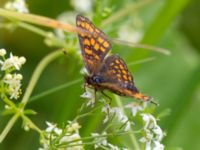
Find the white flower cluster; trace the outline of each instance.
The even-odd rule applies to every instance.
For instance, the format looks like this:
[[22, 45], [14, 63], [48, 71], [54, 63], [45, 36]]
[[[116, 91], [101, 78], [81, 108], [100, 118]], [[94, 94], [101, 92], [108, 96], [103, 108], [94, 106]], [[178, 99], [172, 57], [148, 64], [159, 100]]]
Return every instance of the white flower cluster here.
[[138, 105], [140, 104], [133, 103], [129, 103], [129, 104], [124, 107], [126, 108], [130, 108], [132, 113], [132, 116], [135, 117], [136, 116], [138, 112], [142, 112], [146, 106], [146, 103], [144, 103], [144, 106]]
[[23, 77], [22, 76], [21, 74], [12, 74], [14, 75], [10, 74], [8, 74], [5, 76], [4, 83], [6, 83], [8, 85], [8, 89], [7, 93], [8, 92], [10, 96], [10, 99], [18, 99], [20, 94], [21, 94], [21, 88], [20, 90], [21, 85], [21, 81]]
[[4, 60], [5, 61], [0, 60], [0, 65], [2, 65], [1, 70], [4, 71], [9, 69], [13, 69], [13, 68], [17, 70], [20, 70], [21, 66], [26, 62], [26, 59], [23, 57], [13, 56], [11, 52], [10, 55], [10, 57], [8, 59]]
[[1, 73], [3, 82], [1, 82], [2, 85], [0, 86], [4, 88], [5, 89], [1, 91], [3, 91], [10, 96], [10, 99], [18, 99], [20, 94], [21, 94], [21, 81], [23, 78], [24, 77], [20, 74], [13, 73], [13, 71], [19, 70], [26, 61], [27, 60], [23, 57], [13, 56], [11, 52], [10, 55], [10, 57], [6, 59], [5, 57], [6, 53], [6, 50], [4, 49], [0, 49], [0, 67], [2, 72]]
[[[144, 122], [144, 126], [140, 132], [141, 133], [143, 137], [138, 140], [142, 143], [144, 143], [145, 149], [146, 150], [163, 150], [165, 145], [161, 144], [162, 137], [163, 139], [164, 134], [162, 130], [158, 125], [156, 120], [153, 115], [152, 115], [148, 113], [144, 113], [147, 109], [147, 103], [137, 104], [139, 103], [130, 103], [124, 107], [124, 109], [119, 107], [113, 107], [111, 108], [109, 104], [103, 99], [98, 101], [104, 104], [101, 110], [102, 112], [106, 114], [105, 118], [102, 123], [115, 124], [115, 127], [120, 126], [120, 128], [116, 128], [118, 132], [119, 131], [126, 132], [130, 130], [131, 129], [131, 125], [134, 125], [133, 119], [137, 116], [137, 117], [141, 117], [143, 122]], [[108, 144], [107, 138], [108, 136], [106, 132], [101, 133], [103, 134], [93, 133], [92, 136], [95, 137], [94, 141], [95, 145], [94, 148], [105, 148], [114, 149], [118, 150], [119, 148], [109, 143]], [[91, 105], [94, 106], [94, 94], [90, 92], [87, 92], [82, 95], [82, 97], [89, 99], [87, 105]], [[131, 112], [131, 119], [124, 113], [125, 109], [130, 109], [126, 111]]]
[[51, 149], [51, 143], [55, 143], [52, 141], [56, 141], [58, 142], [54, 144], [61, 144], [68, 143], [67, 148], [64, 149], [67, 150], [83, 150], [84, 148], [83, 149], [81, 138], [79, 134], [79, 129], [82, 127], [76, 122], [68, 122], [68, 124], [65, 129], [58, 128], [56, 124], [53, 124], [49, 122], [46, 122], [47, 126], [46, 130], [45, 131], [46, 138], [45, 140], [43, 139], [41, 140], [42, 148], [39, 148], [39, 150], [47, 150]]
[[94, 140], [95, 144], [94, 147], [95, 149], [100, 148], [108, 149], [108, 148], [112, 150], [128, 150], [125, 148], [121, 148], [108, 142], [107, 139], [108, 134], [105, 132], [101, 133], [103, 134], [95, 133], [93, 133], [91, 134], [93, 138], [94, 136]]
[[118, 121], [118, 122], [122, 123], [122, 126], [124, 123], [124, 131], [128, 131], [130, 129], [131, 125], [131, 123], [128, 119], [128, 118], [124, 113], [121, 108], [117, 107], [110, 108], [109, 104], [108, 106], [107, 104], [106, 106], [102, 108], [102, 112], [106, 113], [106, 116], [103, 122], [105, 123], [110, 119], [108, 118], [112, 118], [113, 115]]
[[26, 4], [25, 0], [15, 0], [12, 2], [7, 2], [5, 6], [6, 9], [19, 12], [22, 13], [28, 13], [29, 11]]
[[148, 114], [143, 114], [145, 113], [141, 114], [142, 118], [145, 123], [144, 129], [145, 135], [145, 136], [140, 139], [140, 142], [145, 143], [146, 147], [145, 145], [145, 150], [162, 150], [164, 149], [164, 145], [160, 143], [164, 135], [163, 131], [162, 130], [157, 124], [156, 120], [153, 115], [146, 113]]

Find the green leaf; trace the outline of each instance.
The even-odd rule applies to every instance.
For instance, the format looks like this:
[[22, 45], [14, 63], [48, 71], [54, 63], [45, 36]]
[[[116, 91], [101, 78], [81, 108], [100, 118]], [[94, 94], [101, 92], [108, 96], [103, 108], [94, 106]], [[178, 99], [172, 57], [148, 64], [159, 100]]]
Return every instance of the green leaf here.
[[37, 113], [37, 112], [31, 109], [26, 109], [25, 111], [24, 109], [24, 114], [29, 115], [36, 115]]

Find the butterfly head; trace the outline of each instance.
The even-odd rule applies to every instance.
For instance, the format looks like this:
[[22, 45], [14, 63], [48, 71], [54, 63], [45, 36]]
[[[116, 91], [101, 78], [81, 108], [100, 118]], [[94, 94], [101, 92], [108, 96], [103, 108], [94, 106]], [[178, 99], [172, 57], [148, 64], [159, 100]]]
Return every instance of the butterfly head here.
[[97, 75], [93, 75], [91, 76], [87, 76], [86, 75], [85, 80], [89, 85], [94, 85], [92, 86], [98, 85], [102, 83], [103, 83], [104, 80], [102, 76]]

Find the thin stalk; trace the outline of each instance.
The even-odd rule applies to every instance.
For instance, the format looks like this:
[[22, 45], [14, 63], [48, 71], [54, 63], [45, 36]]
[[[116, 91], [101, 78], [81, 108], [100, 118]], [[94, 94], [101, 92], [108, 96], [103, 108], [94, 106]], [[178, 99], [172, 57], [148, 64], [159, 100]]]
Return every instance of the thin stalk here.
[[74, 80], [68, 83], [63, 84], [53, 88], [47, 90], [34, 96], [30, 98], [29, 102], [32, 102], [37, 100], [43, 97], [51, 94], [64, 89], [70, 86], [78, 83], [81, 82], [82, 79], [78, 79]]
[[112, 41], [114, 43], [127, 46], [135, 48], [138, 48], [152, 51], [160, 53], [164, 55], [169, 55], [171, 54], [170, 50], [164, 48], [156, 47], [152, 45], [142, 44], [130, 42], [118, 39], [110, 39], [110, 41]]
[[39, 35], [44, 36], [42, 37], [47, 37], [48, 32], [43, 30], [38, 27], [34, 26], [33, 25], [22, 22], [19, 22], [18, 25], [20, 27], [28, 30], [29, 31], [36, 33]]
[[24, 95], [23, 100], [22, 98], [22, 103], [24, 103], [24, 108], [26, 104], [27, 103], [32, 92], [42, 72], [46, 67], [49, 63], [57, 58], [62, 54], [61, 51], [56, 51], [54, 52], [53, 52], [47, 55], [39, 64], [35, 70], [31, 78], [28, 86]]
[[56, 21], [56, 20], [41, 16], [31, 14], [27, 14], [16, 12], [10, 11], [0, 8], [0, 16], [2, 16], [10, 19], [11, 18], [35, 24], [44, 26], [53, 28], [57, 28], [62, 29], [68, 32], [77, 32], [77, 31], [76, 27], [73, 26], [67, 23], [64, 23]]
[[[132, 142], [132, 144], [135, 149], [136, 150], [140, 150], [140, 148], [135, 136], [134, 133], [133, 129], [130, 129], [132, 133], [133, 134], [129, 134], [129, 136]], [[123, 108], [123, 105], [119, 97], [120, 96], [115, 95], [116, 102], [119, 107], [122, 108], [123, 113], [125, 114], [125, 112]]]
[[10, 130], [17, 120], [19, 118], [20, 114], [18, 113], [16, 113], [9, 121], [8, 123], [2, 132], [0, 136], [0, 143], [2, 143], [2, 142]]
[[125, 16], [130, 14], [131, 13], [132, 13], [145, 6], [149, 4], [154, 1], [156, 0], [144, 0], [142, 1], [141, 1], [137, 3], [133, 2], [135, 3], [130, 4], [125, 8], [121, 9], [120, 11], [116, 12], [110, 17], [103, 22], [102, 25], [105, 26], [106, 26], [116, 21], [117, 19], [118, 21], [120, 17], [121, 18]]

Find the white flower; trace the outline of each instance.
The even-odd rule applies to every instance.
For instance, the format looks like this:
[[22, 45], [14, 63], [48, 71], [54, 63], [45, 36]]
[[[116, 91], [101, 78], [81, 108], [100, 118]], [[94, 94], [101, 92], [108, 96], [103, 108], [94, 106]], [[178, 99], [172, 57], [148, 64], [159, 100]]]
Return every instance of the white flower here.
[[76, 122], [70, 122], [70, 124], [68, 128], [68, 132], [78, 132], [78, 130], [82, 127]]
[[47, 126], [48, 126], [45, 131], [47, 132], [51, 132], [56, 128], [56, 124], [53, 124], [47, 121], [46, 122]]
[[150, 114], [143, 114], [145, 113], [141, 114], [142, 117], [145, 123], [145, 125], [144, 129], [151, 128], [151, 129], [155, 127], [157, 125], [156, 120], [157, 119], [153, 118], [155, 117]]
[[5, 8], [11, 10], [16, 11], [22, 13], [28, 13], [29, 11], [26, 5], [25, 0], [15, 0], [14, 2], [10, 2], [6, 3]]
[[[94, 137], [95, 144], [94, 147], [95, 149], [101, 146], [101, 145], [106, 146], [107, 146], [108, 142], [107, 141], [107, 133], [105, 132], [101, 133], [103, 134], [94, 133], [90, 134], [93, 136], [91, 137]], [[102, 137], [99, 137], [100, 136]]]
[[[79, 124], [77, 122], [73, 122], [69, 121], [69, 124], [63, 129], [58, 128], [56, 124], [52, 123], [51, 123], [47, 121], [46, 124], [47, 124], [47, 128], [45, 130], [45, 139], [42, 139], [41, 142], [43, 147], [38, 149], [43, 150], [48, 150], [50, 149], [50, 145], [52, 140], [55, 140], [60, 144], [64, 143], [69, 142], [68, 146], [70, 146], [64, 149], [66, 150], [82, 150], [84, 149], [82, 145], [81, 137], [80, 137], [78, 129], [80, 128]], [[72, 128], [69, 130], [74, 130], [77, 131], [73, 133], [68, 131], [69, 127]]]
[[145, 109], [140, 105], [132, 103], [129, 104], [124, 107], [129, 108], [131, 108], [132, 115], [135, 117], [137, 113], [137, 112], [142, 111]]
[[105, 113], [106, 115], [106, 116], [103, 121], [103, 123], [109, 122], [108, 121], [110, 117], [110, 115], [111, 109], [109, 105], [104, 105], [104, 108], [103, 106], [101, 112]]
[[47, 127], [45, 131], [48, 133], [54, 132], [55, 134], [60, 135], [61, 135], [62, 131], [60, 128], [58, 128], [56, 124], [53, 124], [47, 121], [46, 123], [48, 127]]
[[20, 57], [20, 58], [17, 56], [13, 56], [11, 52], [10, 54], [10, 57], [3, 62], [1, 60], [0, 64], [2, 65], [1, 70], [7, 70], [13, 67], [17, 70], [19, 70], [21, 67], [26, 61], [27, 60], [23, 57]]
[[84, 75], [88, 75], [89, 74], [86, 68], [84, 66], [80, 71], [81, 74]]
[[88, 100], [88, 101], [86, 105], [89, 106], [93, 107], [95, 103], [95, 97], [93, 93], [89, 91], [87, 91], [80, 96], [83, 98], [89, 99]]
[[145, 150], [151, 150], [152, 149], [151, 146], [151, 142], [147, 141], [149, 142], [146, 142]]
[[0, 48], [0, 56], [4, 56], [6, 54], [6, 50], [2, 48], [1, 50]]
[[62, 134], [62, 130], [58, 128], [55, 128], [54, 131], [57, 135], [61, 135]]
[[83, 150], [84, 149], [82, 145], [81, 146], [82, 142], [80, 139], [81, 138], [79, 134], [80, 133], [74, 133], [74, 134], [67, 136], [66, 136], [61, 139], [61, 143], [66, 142], [75, 141], [69, 144], [70, 145], [75, 145], [77, 146], [73, 146], [65, 148], [65, 150]]
[[81, 12], [88, 13], [86, 12], [91, 12], [92, 8], [93, 2], [92, 0], [71, 0], [71, 4], [75, 9], [76, 11]]
[[160, 143], [164, 135], [163, 131], [161, 129], [157, 124], [156, 119], [150, 114], [143, 114], [145, 113], [141, 114], [142, 118], [145, 123], [144, 130], [146, 135], [140, 139], [140, 143], [141, 142], [146, 144], [145, 149], [146, 150], [152, 150], [150, 149], [157, 150], [163, 150], [165, 146]]
[[108, 144], [108, 148], [109, 146], [110, 150], [119, 150], [121, 149], [117, 146], [113, 145], [109, 143]]
[[11, 99], [18, 99], [18, 98], [21, 93], [20, 94], [21, 90], [20, 88], [21, 86], [21, 82], [22, 78], [23, 78], [21, 74], [16, 74], [10, 75], [12, 74], [8, 74], [5, 76], [4, 83], [8, 84], [8, 94], [9, 94]]
[[154, 141], [154, 145], [155, 145], [153, 149], [154, 150], [164, 150], [164, 145], [162, 144], [158, 141]]
[[106, 116], [104, 120], [103, 119], [103, 123], [106, 123], [109, 119], [109, 117], [112, 117], [114, 115], [117, 120], [121, 123], [124, 124], [124, 131], [128, 131], [129, 130], [131, 125], [130, 121], [129, 121], [127, 116], [125, 115], [121, 109], [121, 108], [116, 107], [110, 108], [110, 107], [109, 105], [105, 105], [102, 109], [103, 110], [101, 111], [106, 113]]
[[140, 142], [145, 143], [147, 142], [147, 139], [144, 137], [143, 137], [139, 139]]
[[157, 135], [157, 140], [160, 141], [161, 141], [164, 135], [163, 131], [161, 129], [157, 124], [154, 128], [153, 130], [152, 128], [153, 132]]

